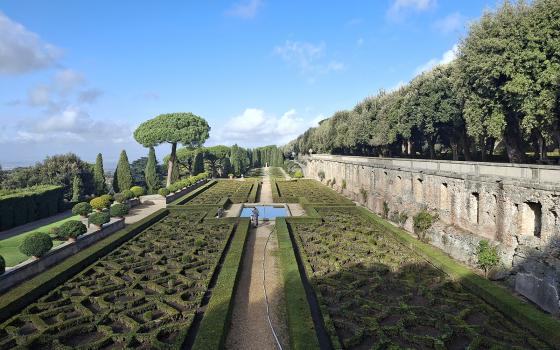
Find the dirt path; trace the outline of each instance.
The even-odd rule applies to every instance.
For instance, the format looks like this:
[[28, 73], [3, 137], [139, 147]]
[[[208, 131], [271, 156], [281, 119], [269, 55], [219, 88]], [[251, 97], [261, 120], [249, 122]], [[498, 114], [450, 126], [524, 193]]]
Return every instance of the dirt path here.
[[[231, 328], [226, 343], [226, 349], [278, 349], [277, 345], [267, 320], [265, 296], [263, 286], [263, 273], [262, 264], [266, 242], [270, 233], [274, 228], [274, 221], [260, 223], [259, 227], [251, 229], [243, 262], [241, 275], [235, 299], [235, 305], [233, 311]], [[283, 282], [278, 264], [277, 251], [278, 243], [274, 232], [270, 237], [267, 247], [266, 256], [266, 286], [270, 309], [271, 319], [275, 330], [283, 349], [289, 349], [289, 344], [285, 319], [285, 311], [283, 287]], [[265, 176], [260, 196], [259, 203], [272, 203], [272, 195], [268, 173], [268, 169], [265, 168]]]

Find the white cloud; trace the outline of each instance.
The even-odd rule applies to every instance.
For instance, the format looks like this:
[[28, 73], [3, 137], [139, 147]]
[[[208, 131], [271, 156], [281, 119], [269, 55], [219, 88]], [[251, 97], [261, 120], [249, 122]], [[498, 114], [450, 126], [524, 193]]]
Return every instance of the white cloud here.
[[24, 26], [8, 18], [4, 13], [0, 12], [0, 74], [10, 75], [21, 74], [36, 70], [53, 66], [61, 55], [62, 51], [54, 46], [45, 42], [36, 34], [27, 30]]
[[466, 17], [462, 15], [458, 12], [454, 12], [443, 18], [439, 20], [434, 23], [434, 27], [438, 30], [446, 34], [463, 30], [465, 27]]
[[[266, 113], [264, 110], [256, 108], [246, 108], [242, 114], [234, 117], [225, 123], [212, 128], [210, 137], [209, 144], [232, 144], [237, 143], [249, 147], [260, 146], [270, 144], [275, 144], [280, 145], [288, 142], [296, 137], [318, 121], [314, 120], [309, 122], [299, 115], [295, 109], [290, 109], [279, 117]], [[321, 120], [325, 118], [321, 116]]]
[[445, 52], [441, 58], [434, 58], [420, 66], [415, 70], [415, 75], [421, 74], [421, 73], [429, 70], [440, 64], [446, 64], [451, 62], [457, 58], [458, 45], [456, 43], [451, 49]]
[[51, 102], [51, 88], [46, 85], [38, 85], [28, 90], [28, 104], [34, 107], [39, 107], [48, 106]]
[[59, 71], [55, 74], [54, 81], [54, 86], [62, 92], [68, 92], [79, 86], [83, 85], [86, 81], [84, 76], [80, 73], [74, 70], [70, 69], [64, 69]]
[[126, 124], [112, 122], [92, 119], [87, 112], [77, 106], [67, 106], [62, 112], [53, 114], [43, 118], [29, 119], [19, 124], [15, 133], [15, 141], [24, 143], [53, 141], [58, 142], [86, 142], [103, 140], [115, 143], [119, 143], [131, 139], [132, 131], [131, 127]]
[[387, 13], [388, 18], [398, 21], [403, 20], [406, 16], [412, 12], [421, 12], [426, 11], [436, 6], [437, 0], [393, 0], [392, 4], [388, 10]]
[[232, 8], [225, 12], [227, 15], [241, 18], [246, 19], [250, 19], [255, 17], [258, 11], [263, 5], [263, 0], [247, 0], [245, 1], [239, 2], [233, 5]]
[[312, 82], [317, 76], [326, 74], [330, 72], [340, 71], [345, 69], [345, 65], [339, 61], [331, 60], [327, 62], [324, 58], [326, 49], [326, 44], [322, 42], [318, 44], [314, 44], [307, 42], [301, 42], [288, 40], [282, 45], [276, 46], [274, 49], [274, 53], [282, 58], [286, 63], [293, 65], [299, 70], [301, 74], [306, 75]]

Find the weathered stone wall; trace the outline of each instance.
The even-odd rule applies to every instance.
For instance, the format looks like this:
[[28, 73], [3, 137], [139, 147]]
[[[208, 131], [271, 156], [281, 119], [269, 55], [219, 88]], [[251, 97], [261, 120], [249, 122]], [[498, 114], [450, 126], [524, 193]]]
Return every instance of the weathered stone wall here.
[[[314, 155], [307, 159], [307, 165], [304, 170], [306, 177], [319, 179], [319, 171], [324, 171], [325, 181], [335, 179], [334, 188], [351, 198], [367, 206], [371, 210], [382, 215], [384, 204], [390, 208], [389, 218], [398, 213], [405, 213], [408, 217], [403, 227], [412, 233], [412, 215], [424, 209], [438, 214], [439, 220], [427, 233], [430, 243], [442, 249], [456, 259], [476, 267], [476, 250], [480, 240], [488, 239], [499, 245], [503, 266], [493, 272], [493, 278], [502, 280], [512, 288], [551, 313], [559, 314], [560, 268], [560, 167], [550, 166], [399, 159], [321, 155]], [[368, 197], [364, 203], [364, 193]]]

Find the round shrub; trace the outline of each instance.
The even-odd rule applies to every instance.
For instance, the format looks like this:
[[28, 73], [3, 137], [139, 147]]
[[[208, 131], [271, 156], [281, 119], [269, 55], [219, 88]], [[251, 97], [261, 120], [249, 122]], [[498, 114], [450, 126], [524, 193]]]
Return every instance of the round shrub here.
[[103, 198], [108, 201], [111, 202], [113, 201], [113, 199], [112, 195], [108, 194], [105, 194], [100, 196], [102, 198]]
[[102, 210], [109, 207], [110, 203], [111, 203], [109, 199], [107, 197], [101, 196], [99, 197], [93, 198], [90, 202], [91, 207], [97, 210]]
[[166, 188], [161, 188], [158, 190], [158, 194], [165, 197], [165, 196], [169, 195], [170, 191]]
[[121, 193], [117, 193], [113, 196], [115, 201], [115, 202], [120, 203], [124, 203], [125, 200], [126, 202], [126, 200], [125, 196]]
[[139, 197], [145, 194], [145, 191], [143, 187], [139, 186], [132, 186], [130, 190], [132, 191], [135, 197]]
[[133, 192], [130, 190], [125, 190], [121, 192], [126, 200], [127, 200], [131, 199], [135, 197], [134, 192]]
[[303, 178], [303, 174], [301, 170], [296, 170], [294, 174], [294, 177], [297, 178]]
[[124, 204], [118, 203], [114, 204], [110, 207], [110, 215], [113, 217], [122, 217], [128, 214], [129, 210], [128, 206]]
[[90, 223], [99, 227], [100, 227], [104, 224], [109, 222], [110, 221], [110, 217], [109, 213], [101, 212], [95, 212], [97, 213], [92, 213], [89, 217], [89, 223]]
[[87, 232], [87, 226], [80, 221], [76, 220], [71, 220], [66, 222], [59, 226], [59, 229], [57, 233], [58, 237], [65, 239], [75, 239], [79, 236]]
[[0, 255], [0, 275], [4, 273], [5, 271], [5, 264], [6, 266], [4, 258]]
[[19, 248], [20, 252], [28, 256], [40, 257], [47, 253], [53, 247], [53, 243], [51, 238], [48, 234], [41, 232], [32, 233], [25, 237]]
[[92, 209], [92, 207], [89, 203], [85, 202], [80, 202], [75, 205], [72, 209], [72, 213], [75, 215], [79, 215], [83, 217], [87, 217], [87, 215], [91, 213]]

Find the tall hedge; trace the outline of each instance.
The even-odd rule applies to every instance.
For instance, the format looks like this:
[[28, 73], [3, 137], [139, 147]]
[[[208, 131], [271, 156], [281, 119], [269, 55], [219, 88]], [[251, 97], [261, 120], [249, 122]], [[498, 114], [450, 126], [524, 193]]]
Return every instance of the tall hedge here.
[[98, 196], [106, 193], [106, 187], [104, 171], [102, 154], [100, 153], [99, 153], [96, 158], [96, 162], [95, 164], [93, 176], [94, 176], [95, 194]]
[[120, 155], [120, 157], [115, 174], [113, 181], [113, 187], [115, 192], [121, 192], [125, 190], [129, 190], [133, 185], [133, 179], [132, 175], [129, 161], [125, 150], [123, 150]]
[[159, 178], [157, 170], [157, 161], [154, 147], [150, 147], [149, 152], [148, 158], [145, 170], [145, 180], [148, 191], [149, 194], [153, 194], [158, 186], [159, 182]]
[[0, 230], [4, 230], [46, 217], [56, 214], [64, 209], [63, 199], [64, 189], [62, 186], [47, 185], [40, 185], [7, 192], [0, 192]]

